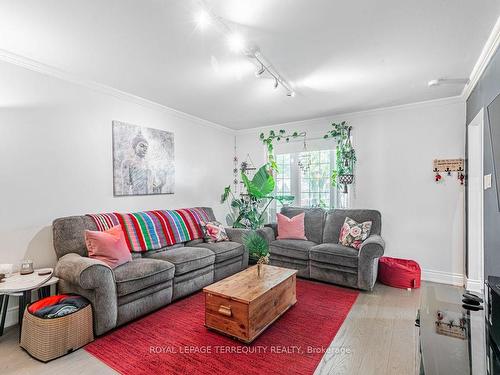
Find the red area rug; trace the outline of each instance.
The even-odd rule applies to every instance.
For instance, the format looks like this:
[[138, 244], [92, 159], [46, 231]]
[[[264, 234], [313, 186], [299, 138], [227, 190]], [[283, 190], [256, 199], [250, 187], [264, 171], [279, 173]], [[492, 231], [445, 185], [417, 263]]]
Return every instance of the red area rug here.
[[169, 305], [158, 311], [99, 338], [85, 347], [87, 351], [114, 369], [123, 374], [243, 374], [247, 375], [276, 374], [312, 374], [347, 316], [359, 293], [353, 290], [315, 282], [297, 279], [297, 303], [275, 322], [250, 345], [246, 345], [204, 328], [204, 297], [201, 292]]

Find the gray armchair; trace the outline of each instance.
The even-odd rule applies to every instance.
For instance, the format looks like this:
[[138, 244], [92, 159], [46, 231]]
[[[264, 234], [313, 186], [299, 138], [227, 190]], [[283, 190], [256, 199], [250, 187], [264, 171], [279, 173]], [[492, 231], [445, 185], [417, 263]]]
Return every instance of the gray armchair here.
[[[385, 243], [381, 236], [381, 216], [379, 211], [354, 209], [346, 210], [336, 209], [328, 211], [319, 208], [307, 209], [292, 207], [284, 207], [280, 212], [286, 216], [291, 217], [305, 211], [305, 233], [308, 240], [275, 240], [277, 234], [275, 225], [268, 225], [266, 235], [270, 243], [270, 260], [273, 265], [296, 269], [300, 277], [309, 278], [364, 290], [372, 290], [377, 278], [378, 260], [384, 253]], [[359, 250], [338, 244], [340, 231], [346, 217], [350, 217], [358, 222], [372, 221], [371, 234], [362, 244]]]

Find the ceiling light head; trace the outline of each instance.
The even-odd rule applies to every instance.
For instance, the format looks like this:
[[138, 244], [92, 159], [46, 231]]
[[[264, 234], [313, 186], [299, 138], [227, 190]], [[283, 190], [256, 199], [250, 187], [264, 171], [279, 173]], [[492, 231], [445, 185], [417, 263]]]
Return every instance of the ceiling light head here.
[[295, 97], [296, 94], [295, 91], [288, 91], [287, 94], [287, 96], [291, 97]]
[[202, 30], [208, 27], [212, 22], [212, 18], [210, 14], [205, 10], [202, 10], [196, 15], [195, 20], [198, 28]]
[[241, 52], [244, 50], [245, 46], [245, 41], [243, 37], [239, 34], [238, 33], [234, 33], [229, 35], [227, 41], [230, 49], [234, 52]]
[[428, 87], [432, 87], [439, 86], [440, 84], [440, 80], [438, 79], [433, 79], [435, 80], [430, 80], [428, 83]]
[[255, 77], [259, 77], [265, 72], [265, 68], [263, 64], [261, 64], [261, 67], [257, 70], [255, 74], [257, 76]]

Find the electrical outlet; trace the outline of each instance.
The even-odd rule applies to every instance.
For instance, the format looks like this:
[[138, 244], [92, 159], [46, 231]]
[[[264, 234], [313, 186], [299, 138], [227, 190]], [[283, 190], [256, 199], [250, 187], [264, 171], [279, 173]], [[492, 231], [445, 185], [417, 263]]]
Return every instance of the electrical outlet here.
[[492, 175], [490, 174], [484, 176], [484, 190], [486, 190], [492, 187]]

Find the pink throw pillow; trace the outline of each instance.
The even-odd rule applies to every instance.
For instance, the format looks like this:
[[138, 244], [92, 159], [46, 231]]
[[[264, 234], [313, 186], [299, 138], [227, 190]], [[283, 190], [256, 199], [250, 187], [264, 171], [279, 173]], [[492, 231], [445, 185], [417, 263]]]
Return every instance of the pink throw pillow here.
[[105, 231], [85, 231], [85, 241], [88, 251], [88, 257], [100, 260], [107, 264], [112, 268], [115, 268], [120, 265], [132, 260], [131, 254], [126, 243], [123, 231], [120, 224]]
[[294, 239], [307, 240], [305, 233], [304, 221], [305, 213], [302, 213], [290, 218], [280, 213], [277, 213], [278, 235], [277, 239]]

